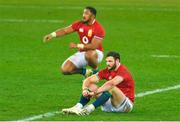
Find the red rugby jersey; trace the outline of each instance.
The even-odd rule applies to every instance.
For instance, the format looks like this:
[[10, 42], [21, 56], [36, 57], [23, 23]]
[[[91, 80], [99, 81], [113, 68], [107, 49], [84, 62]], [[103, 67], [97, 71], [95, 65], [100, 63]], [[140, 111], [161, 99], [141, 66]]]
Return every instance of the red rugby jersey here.
[[[86, 45], [87, 44], [91, 43], [92, 39], [94, 38], [103, 39], [105, 34], [103, 27], [101, 26], [97, 20], [94, 20], [92, 24], [93, 25], [89, 25], [85, 24], [81, 21], [77, 21], [75, 22], [71, 25], [74, 30], [77, 31], [78, 34], [80, 38], [81, 43]], [[103, 51], [103, 49], [102, 45], [99, 45], [97, 49], [101, 51]]]
[[106, 79], [108, 81], [112, 79], [116, 76], [120, 76], [123, 77], [124, 80], [115, 87], [119, 88], [126, 96], [127, 97], [128, 97], [133, 103], [135, 98], [134, 95], [135, 97], [134, 92], [134, 81], [132, 77], [132, 76], [128, 70], [125, 66], [121, 64], [117, 70], [115, 72], [114, 70], [110, 71], [107, 68], [103, 70], [100, 70], [98, 73], [99, 78], [102, 80], [102, 79]]

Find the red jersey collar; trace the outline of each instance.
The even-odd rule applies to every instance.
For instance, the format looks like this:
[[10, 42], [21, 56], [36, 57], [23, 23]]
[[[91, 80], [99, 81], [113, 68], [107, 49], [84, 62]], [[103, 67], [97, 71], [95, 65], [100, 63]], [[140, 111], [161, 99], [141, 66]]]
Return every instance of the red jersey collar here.
[[120, 62], [119, 65], [116, 70], [113, 71], [116, 71], [120, 68], [121, 64]]
[[94, 19], [92, 23], [93, 24], [94, 24], [96, 20]]

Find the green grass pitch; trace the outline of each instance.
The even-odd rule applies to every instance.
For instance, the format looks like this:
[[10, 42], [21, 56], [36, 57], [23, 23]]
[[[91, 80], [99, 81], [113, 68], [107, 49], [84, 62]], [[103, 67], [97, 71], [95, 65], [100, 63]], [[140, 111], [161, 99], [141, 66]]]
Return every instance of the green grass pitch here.
[[[0, 120], [17, 120], [44, 113], [57, 110], [74, 105], [79, 98], [81, 92], [82, 76], [79, 75], [65, 76], [59, 73], [59, 68], [63, 61], [77, 51], [68, 48], [69, 42], [79, 42], [78, 34], [73, 34], [55, 39], [51, 42], [46, 44], [41, 43], [43, 36], [61, 27], [67, 26], [77, 19], [81, 19], [82, 10], [86, 6], [92, 5], [97, 8], [97, 19], [104, 27], [106, 31], [106, 35], [103, 44], [105, 50], [105, 54], [110, 50], [115, 50], [121, 53], [122, 63], [126, 65], [131, 71], [135, 80], [135, 89], [136, 93], [167, 87], [180, 84], [180, 1], [178, 0], [90, 0], [4, 0], [0, 0]], [[136, 99], [134, 109], [131, 113], [127, 114], [117, 113], [105, 113], [98, 109], [89, 116], [81, 117], [73, 115], [64, 115], [60, 114], [50, 117], [39, 119], [40, 120], [117, 120], [168, 120], [180, 120], [180, 89], [154, 94]], [[159, 58], [151, 55], [168, 55], [171, 57]], [[105, 66], [105, 60], [99, 67], [102, 68]], [[49, 20], [59, 20], [59, 24], [58, 22]]]

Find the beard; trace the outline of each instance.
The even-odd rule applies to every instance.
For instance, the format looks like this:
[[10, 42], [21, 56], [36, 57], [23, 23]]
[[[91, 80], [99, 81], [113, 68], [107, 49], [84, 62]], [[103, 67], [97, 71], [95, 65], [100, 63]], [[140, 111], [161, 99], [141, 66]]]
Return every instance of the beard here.
[[90, 17], [86, 19], [84, 16], [82, 19], [82, 21], [84, 24], [88, 24], [91, 19], [90, 18]]
[[115, 64], [111, 67], [107, 69], [111, 71], [115, 69], [116, 69], [116, 64]]
[[86, 20], [82, 19], [82, 21], [85, 25], [86, 24], [90, 21], [88, 20]]

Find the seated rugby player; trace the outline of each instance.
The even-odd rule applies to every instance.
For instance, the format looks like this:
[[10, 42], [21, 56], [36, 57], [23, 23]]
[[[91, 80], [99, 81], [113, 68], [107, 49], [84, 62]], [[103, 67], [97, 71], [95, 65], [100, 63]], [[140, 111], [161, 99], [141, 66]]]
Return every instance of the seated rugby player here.
[[[107, 112], [131, 112], [133, 108], [134, 98], [134, 81], [131, 74], [128, 70], [124, 65], [120, 63], [120, 57], [119, 53], [115, 52], [109, 52], [106, 57], [106, 63], [107, 67], [105, 69], [101, 70], [96, 74], [89, 77], [84, 80], [82, 88], [82, 95], [78, 103], [74, 106], [70, 108], [64, 109], [62, 109], [62, 112], [67, 113], [71, 113], [79, 115], [87, 115], [91, 113], [97, 108], [101, 106], [102, 111]], [[97, 83], [101, 80], [105, 80], [108, 82], [106, 82], [100, 87], [97, 86]], [[88, 105], [87, 105], [91, 98], [96, 98], [96, 99], [92, 104]]]

